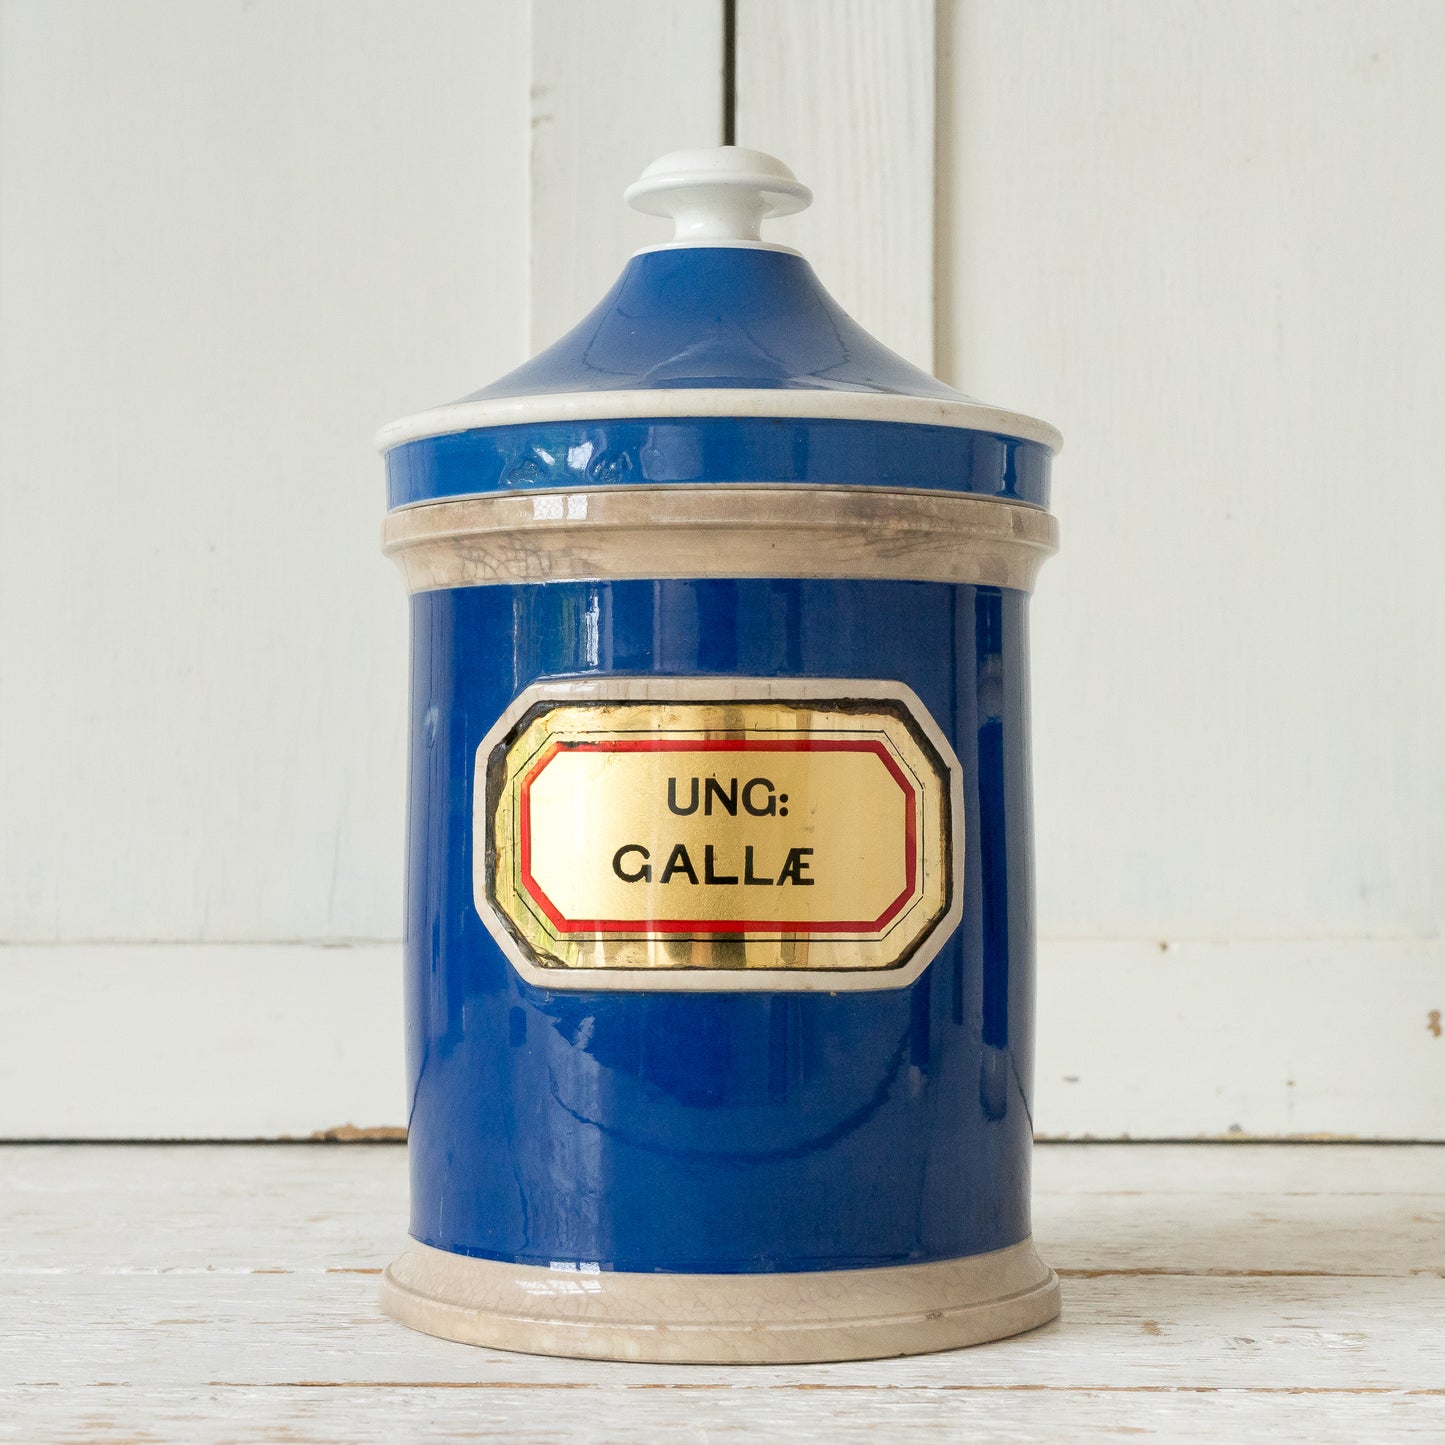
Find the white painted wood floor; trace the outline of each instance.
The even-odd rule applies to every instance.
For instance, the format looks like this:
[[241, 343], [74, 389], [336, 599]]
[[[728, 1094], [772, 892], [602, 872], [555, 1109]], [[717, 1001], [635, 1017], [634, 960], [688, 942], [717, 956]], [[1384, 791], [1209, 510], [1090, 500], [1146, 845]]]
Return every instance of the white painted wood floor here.
[[1026, 1337], [952, 1354], [859, 1364], [741, 1368], [618, 1366], [490, 1352], [415, 1335], [379, 1315], [376, 1276], [405, 1229], [405, 1151], [390, 1145], [18, 1146], [0, 1149], [0, 1439], [28, 1442], [520, 1440], [526, 1442], [777, 1441], [1094, 1440], [1127, 1434], [1199, 1441], [1445, 1439], [1445, 1146], [1045, 1145], [1036, 1152], [1036, 1236], [1065, 1283], [1063, 1319]]

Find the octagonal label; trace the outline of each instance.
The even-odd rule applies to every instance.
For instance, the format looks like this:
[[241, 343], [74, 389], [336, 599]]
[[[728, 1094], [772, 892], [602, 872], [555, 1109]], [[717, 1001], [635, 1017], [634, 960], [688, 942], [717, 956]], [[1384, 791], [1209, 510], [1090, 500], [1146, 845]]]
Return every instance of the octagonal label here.
[[474, 825], [476, 904], [491, 930], [524, 977], [552, 988], [829, 989], [897, 987], [917, 976], [957, 920], [962, 814], [953, 752], [911, 693], [893, 684], [865, 681], [625, 679], [536, 686], [519, 698], [478, 750]]

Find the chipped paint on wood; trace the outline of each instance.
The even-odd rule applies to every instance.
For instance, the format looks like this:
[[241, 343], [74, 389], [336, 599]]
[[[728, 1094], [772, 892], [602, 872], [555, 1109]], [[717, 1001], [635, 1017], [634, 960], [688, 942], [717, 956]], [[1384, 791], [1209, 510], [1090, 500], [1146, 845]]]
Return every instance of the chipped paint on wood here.
[[406, 1142], [407, 1130], [402, 1126], [378, 1126], [358, 1127], [350, 1122], [314, 1131], [308, 1137], [311, 1142], [341, 1142], [345, 1143], [368, 1142]]
[[[405, 1154], [401, 1149], [318, 1146], [22, 1146], [0, 1149], [0, 1214], [8, 1228], [0, 1275], [8, 1328], [0, 1339], [0, 1416], [26, 1439], [181, 1439], [198, 1444], [253, 1437], [376, 1442], [425, 1434], [429, 1440], [602, 1438], [642, 1442], [690, 1438], [704, 1410], [709, 1432], [782, 1441], [876, 1439], [883, 1419], [891, 1436], [940, 1443], [977, 1432], [997, 1440], [1112, 1438], [1132, 1430], [1200, 1441], [1274, 1435], [1330, 1442], [1445, 1435], [1445, 1340], [1435, 1326], [1445, 1308], [1445, 1147], [1045, 1145], [1036, 1152], [1035, 1229], [1064, 1273], [1065, 1313], [1060, 1323], [984, 1350], [860, 1364], [789, 1367], [628, 1366], [557, 1360], [452, 1345], [397, 1328], [378, 1311], [376, 1271], [395, 1250], [405, 1221]], [[597, 1421], [625, 1422], [598, 1437]]]

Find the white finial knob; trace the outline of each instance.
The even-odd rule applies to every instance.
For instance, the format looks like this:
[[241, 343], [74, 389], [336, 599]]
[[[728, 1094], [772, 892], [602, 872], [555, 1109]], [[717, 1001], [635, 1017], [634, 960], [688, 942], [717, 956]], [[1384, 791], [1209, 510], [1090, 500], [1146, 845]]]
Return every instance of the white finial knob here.
[[674, 151], [653, 162], [623, 194], [630, 205], [644, 213], [673, 218], [675, 226], [674, 244], [760, 244], [760, 221], [800, 211], [811, 203], [812, 194], [780, 160], [761, 152], [732, 146]]

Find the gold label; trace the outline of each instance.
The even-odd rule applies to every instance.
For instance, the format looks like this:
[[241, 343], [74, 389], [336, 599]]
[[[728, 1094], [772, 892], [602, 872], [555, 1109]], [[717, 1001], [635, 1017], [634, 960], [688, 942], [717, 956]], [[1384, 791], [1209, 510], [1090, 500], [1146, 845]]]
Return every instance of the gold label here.
[[947, 744], [911, 694], [889, 683], [642, 679], [531, 688], [513, 707], [477, 753], [477, 907], [526, 977], [559, 988], [845, 988], [897, 986], [917, 976], [932, 953], [922, 946], [957, 914], [956, 851], [961, 843], [955, 762]]

